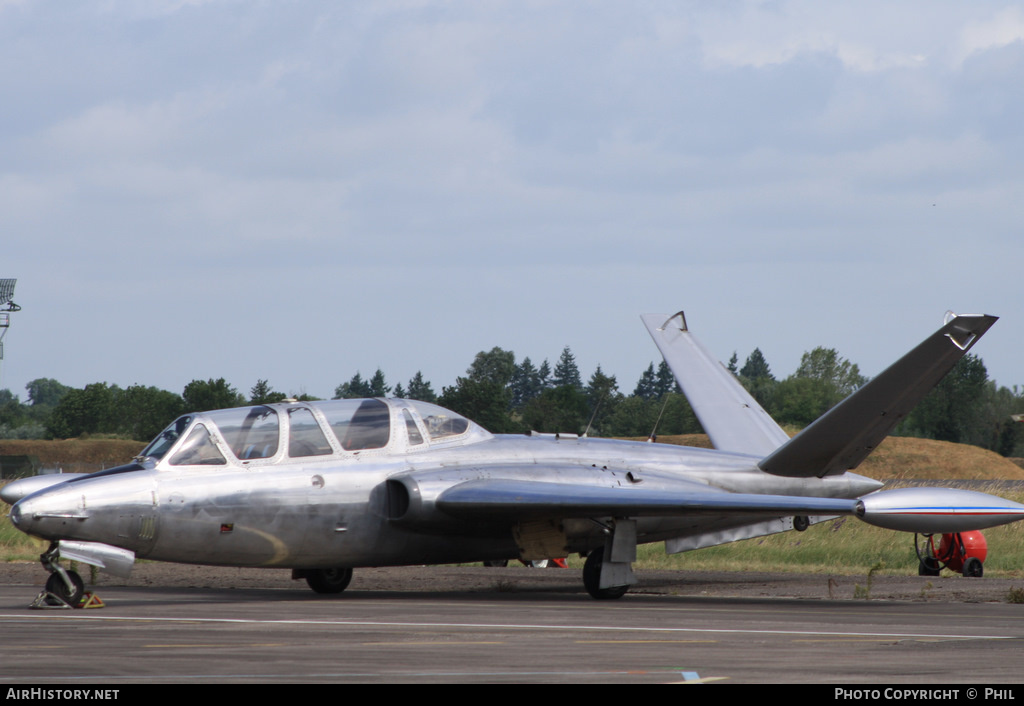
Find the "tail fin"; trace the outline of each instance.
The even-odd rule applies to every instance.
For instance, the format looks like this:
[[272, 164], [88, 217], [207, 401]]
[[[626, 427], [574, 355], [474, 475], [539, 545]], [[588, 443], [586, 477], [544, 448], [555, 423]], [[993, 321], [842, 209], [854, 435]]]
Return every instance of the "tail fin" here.
[[997, 317], [986, 315], [953, 315], [944, 326], [883, 372], [837, 405], [793, 438], [765, 457], [759, 465], [762, 470], [778, 476], [797, 477], [825, 476], [839, 474], [856, 467], [948, 372], [955, 364], [996, 321]]
[[645, 314], [641, 317], [704, 429], [716, 449], [764, 457], [789, 441], [789, 437], [736, 379], [688, 330], [683, 311], [671, 316], [660, 314]]

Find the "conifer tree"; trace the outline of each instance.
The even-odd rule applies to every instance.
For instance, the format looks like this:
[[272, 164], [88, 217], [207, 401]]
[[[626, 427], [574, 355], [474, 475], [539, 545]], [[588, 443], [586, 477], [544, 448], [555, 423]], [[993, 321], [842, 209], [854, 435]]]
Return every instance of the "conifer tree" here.
[[424, 381], [422, 371], [417, 371], [408, 384], [408, 390], [405, 396], [409, 399], [422, 401], [434, 404], [437, 400], [437, 395], [432, 389], [430, 381]]
[[569, 386], [578, 389], [582, 389], [582, 383], [578, 367], [569, 346], [565, 346], [558, 362], [555, 367], [552, 377], [552, 386], [557, 387]]
[[653, 361], [642, 375], [633, 393], [634, 396], [644, 400], [654, 399], [657, 395], [657, 384]]

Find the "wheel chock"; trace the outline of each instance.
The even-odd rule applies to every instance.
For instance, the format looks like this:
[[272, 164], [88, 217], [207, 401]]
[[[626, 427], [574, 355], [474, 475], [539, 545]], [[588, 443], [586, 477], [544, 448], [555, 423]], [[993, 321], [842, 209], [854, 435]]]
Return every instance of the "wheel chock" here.
[[106, 607], [105, 604], [99, 596], [94, 593], [86, 592], [83, 597], [83, 601], [78, 607], [82, 609], [97, 609]]
[[29, 608], [39, 610], [69, 610], [74, 607], [68, 603], [61, 597], [51, 592], [44, 589], [37, 596], [34, 601], [30, 604]]
[[105, 604], [97, 594], [88, 592], [84, 593], [80, 601], [77, 605], [73, 605], [64, 600], [62, 597], [44, 589], [28, 607], [32, 609], [43, 610], [95, 609], [106, 608]]

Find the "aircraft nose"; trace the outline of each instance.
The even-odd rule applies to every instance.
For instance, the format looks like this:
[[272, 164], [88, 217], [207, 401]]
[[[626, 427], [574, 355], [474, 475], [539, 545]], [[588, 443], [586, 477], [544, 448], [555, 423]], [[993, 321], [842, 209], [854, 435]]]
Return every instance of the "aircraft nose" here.
[[18, 501], [12, 506], [9, 516], [12, 524], [21, 532], [46, 539], [64, 538], [68, 536], [69, 527], [77, 525], [89, 517], [89, 513], [75, 504], [61, 489], [44, 491]]
[[143, 516], [151, 521], [150, 533], [142, 539], [151, 542], [155, 536], [156, 508], [156, 493], [150, 477], [144, 476], [126, 478], [117, 475], [113, 477], [81, 478], [60, 483], [37, 491], [17, 501], [11, 508], [10, 515], [12, 523], [19, 531], [47, 540], [67, 540], [108, 543], [125, 538], [124, 532], [133, 530]]
[[9, 518], [13, 526], [18, 530], [27, 534], [36, 535], [34, 531], [36, 523], [33, 518], [33, 510], [24, 501], [18, 501], [12, 507], [9, 514]]
[[9, 516], [11, 523], [20, 530], [22, 529], [22, 519], [23, 519], [21, 507], [20, 508], [21, 503], [17, 502], [12, 507]]
[[32, 508], [26, 506], [26, 502], [18, 501], [12, 507], [9, 514], [9, 518], [13, 526], [20, 531], [28, 534], [32, 534], [33, 524]]

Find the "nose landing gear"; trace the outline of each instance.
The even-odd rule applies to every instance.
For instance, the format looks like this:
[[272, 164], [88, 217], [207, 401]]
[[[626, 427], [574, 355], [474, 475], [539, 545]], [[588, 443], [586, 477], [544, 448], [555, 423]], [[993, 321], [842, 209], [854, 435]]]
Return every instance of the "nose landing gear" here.
[[76, 607], [81, 602], [84, 595], [84, 583], [79, 574], [72, 570], [59, 569], [50, 575], [45, 585], [45, 594], [44, 599], [48, 605]]
[[59, 563], [59, 548], [55, 541], [47, 551], [40, 556], [41, 563], [50, 574], [44, 588], [30, 607], [37, 608], [49, 607], [56, 608], [77, 608], [82, 607], [86, 594], [83, 581], [79, 574], [73, 570], [63, 568]]

